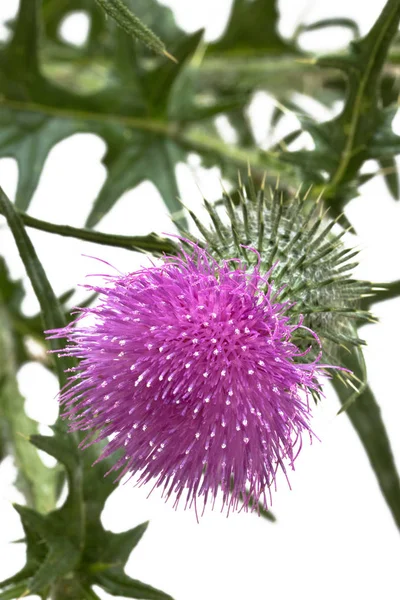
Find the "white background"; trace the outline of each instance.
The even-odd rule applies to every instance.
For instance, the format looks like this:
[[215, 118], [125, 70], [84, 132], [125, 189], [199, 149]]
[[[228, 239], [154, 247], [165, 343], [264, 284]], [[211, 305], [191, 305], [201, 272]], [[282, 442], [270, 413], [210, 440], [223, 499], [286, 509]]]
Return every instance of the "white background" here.
[[[306, 598], [310, 600], [373, 599], [397, 600], [400, 596], [399, 567], [400, 539], [365, 455], [346, 415], [336, 416], [339, 403], [329, 388], [326, 399], [315, 411], [314, 428], [321, 441], [303, 449], [291, 478], [292, 492], [282, 480], [273, 500], [273, 510], [279, 521], [274, 525], [251, 514], [225, 516], [209, 510], [198, 525], [192, 512], [175, 511], [155, 493], [147, 500], [148, 489], [136, 489], [129, 483], [118, 488], [109, 499], [102, 517], [105, 526], [118, 532], [150, 519], [149, 529], [131, 557], [127, 571], [132, 576], [170, 593], [177, 600], [222, 600]], [[106, 175], [100, 162], [106, 145], [94, 135], [76, 135], [53, 148], [29, 211], [33, 215], [50, 221], [81, 226]], [[400, 278], [399, 247], [400, 204], [393, 202], [380, 178], [362, 187], [362, 195], [349, 205], [347, 212], [358, 232], [357, 238], [349, 236], [347, 241], [362, 251], [358, 276], [379, 282]], [[371, 385], [379, 401], [399, 468], [400, 464], [400, 411], [398, 377], [399, 300], [377, 305], [375, 311], [381, 323], [365, 327], [362, 333], [369, 343], [366, 353]], [[57, 294], [84, 282], [84, 277], [97, 266], [82, 253], [103, 258], [122, 270], [131, 271], [146, 260], [143, 256], [31, 231], [29, 232]], [[125, 195], [99, 225], [100, 230], [129, 234], [174, 231], [159, 195], [151, 184], [145, 183]], [[368, 31], [384, 4], [383, 0], [319, 2], [308, 0], [281, 0], [281, 32], [289, 37], [299, 22], [310, 22], [329, 16], [351, 16], [359, 22], [362, 33]], [[15, 472], [10, 458], [0, 466], [0, 580], [14, 573], [24, 562], [24, 546], [8, 544], [22, 536], [22, 528], [10, 502], [23, 500], [12, 486]], [[45, 370], [32, 363], [23, 367], [19, 379], [29, 415], [48, 426], [56, 419], [57, 382]], [[209, 41], [222, 33], [232, 0], [163, 0], [176, 10], [178, 23], [190, 32], [205, 25]], [[200, 170], [192, 156], [192, 167], [177, 167], [183, 202], [200, 211], [201, 196], [197, 184], [208, 199], [215, 199], [221, 191], [219, 169]], [[38, 307], [9, 233], [2, 219], [0, 223], [1, 252], [7, 256], [13, 277], [23, 277], [28, 292], [23, 308], [32, 315]], [[306, 49], [334, 49], [349, 40], [335, 30], [303, 37]], [[265, 114], [272, 109], [267, 96], [259, 93], [252, 104], [251, 116], [260, 140], [266, 131]], [[0, 162], [0, 183], [13, 198], [18, 175], [15, 161], [3, 158]], [[63, 34], [76, 43], [85, 37], [85, 20], [77, 18], [64, 23]], [[17, 0], [0, 2], [0, 24], [16, 13]], [[289, 116], [286, 128], [296, 122], [295, 116]]]

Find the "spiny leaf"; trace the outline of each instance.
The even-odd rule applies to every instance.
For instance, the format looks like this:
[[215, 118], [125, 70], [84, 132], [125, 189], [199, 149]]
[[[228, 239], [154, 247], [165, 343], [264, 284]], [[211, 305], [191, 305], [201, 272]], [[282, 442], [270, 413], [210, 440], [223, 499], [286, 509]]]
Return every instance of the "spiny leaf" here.
[[[16, 510], [23, 517], [27, 527], [38, 535], [46, 544], [48, 548], [48, 552], [42, 563], [38, 567], [30, 579], [28, 584], [28, 588], [31, 593], [38, 593], [50, 585], [56, 580], [68, 574], [78, 563], [80, 556], [80, 549], [73, 542], [71, 538], [67, 536], [64, 530], [60, 536], [60, 526], [59, 521], [61, 510], [50, 514], [47, 518], [41, 516], [37, 513], [23, 506], [15, 506]], [[69, 517], [74, 519], [70, 523], [75, 529], [79, 523], [76, 520], [76, 514], [72, 513]]]
[[107, 592], [113, 595], [123, 596], [129, 598], [134, 598], [144, 600], [172, 600], [171, 596], [160, 591], [137, 580], [129, 578], [125, 573], [122, 572], [109, 575], [102, 573], [98, 573], [95, 578], [97, 585], [99, 585]]
[[[54, 0], [44, 0], [42, 13], [46, 32], [53, 42], [49, 49], [47, 36], [39, 36], [41, 24], [38, 19], [37, 4], [27, 2], [23, 13], [19, 12], [13, 28], [15, 32], [24, 31], [41, 45], [41, 63], [28, 74], [18, 54], [22, 37], [14, 38], [0, 50], [0, 82], [2, 89], [0, 104], [0, 156], [13, 156], [18, 161], [19, 173], [17, 207], [27, 210], [49, 150], [59, 141], [78, 132], [91, 132], [103, 137], [108, 147], [105, 162], [108, 168], [108, 176], [88, 220], [92, 226], [115, 204], [121, 194], [147, 179], [155, 184], [171, 212], [180, 212], [175, 171], [176, 162], [185, 160], [188, 152], [199, 151], [198, 145], [192, 142], [189, 128], [194, 122], [208, 120], [220, 113], [245, 104], [246, 98], [215, 97], [207, 107], [203, 106], [193, 81], [189, 86], [188, 63], [201, 38], [201, 32], [187, 37], [174, 25], [171, 12], [150, 0], [146, 3], [138, 0], [133, 7], [138, 17], [149, 12], [149, 3], [161, 17], [168, 16], [168, 28], [176, 34], [174, 51], [180, 62], [176, 65], [155, 58], [153, 63], [144, 60], [139, 48], [134, 48], [126, 33], [116, 28], [110, 19], [106, 23], [93, 1], [75, 0], [70, 8], [86, 10], [92, 19], [92, 27], [88, 46], [73, 51], [59, 40], [57, 32], [63, 17], [68, 11], [55, 5]], [[99, 58], [108, 64], [96, 84], [85, 79], [80, 87], [77, 83], [82, 61], [93, 60], [92, 67]], [[44, 60], [56, 46], [62, 58], [53, 67]], [[221, 145], [222, 162], [229, 162], [229, 149]], [[209, 156], [215, 144], [215, 138], [209, 148], [206, 143], [200, 153]], [[71, 69], [71, 78], [63, 81], [66, 65]]]
[[125, 532], [116, 534], [97, 527], [97, 531], [91, 531], [90, 544], [87, 544], [84, 559], [90, 566], [90, 572], [103, 571], [111, 567], [113, 568], [125, 565], [132, 551], [140, 541], [148, 526], [148, 521], [142, 524]]
[[69, 487], [68, 496], [62, 507], [45, 515], [41, 515], [37, 512], [27, 507], [14, 505], [20, 516], [26, 537], [27, 549], [27, 561], [25, 567], [14, 576], [0, 584], [3, 588], [25, 580], [25, 595], [29, 592], [47, 596], [49, 586], [66, 576], [77, 566], [80, 560], [84, 541], [84, 508], [82, 494], [82, 467], [80, 457], [73, 436], [69, 436], [56, 428], [54, 437], [48, 437], [37, 435], [32, 436], [31, 441], [37, 447], [47, 452], [61, 461], [66, 468]]
[[[282, 158], [299, 167], [307, 181], [313, 181], [325, 189], [325, 199], [338, 214], [346, 202], [357, 194], [357, 187], [361, 182], [360, 169], [364, 162], [370, 158], [383, 159], [393, 155], [394, 146], [398, 149], [398, 139], [392, 131], [389, 136], [384, 130], [386, 126], [386, 115], [390, 114], [392, 107], [382, 110], [379, 94], [379, 83], [391, 41], [397, 32], [400, 16], [400, 5], [398, 0], [388, 0], [381, 14], [368, 34], [362, 39], [352, 42], [348, 53], [322, 57], [316, 61], [320, 68], [334, 68], [342, 71], [347, 81], [347, 91], [344, 106], [340, 115], [329, 121], [318, 124], [306, 117], [300, 117], [304, 129], [310, 133], [314, 140], [316, 147], [314, 151], [303, 151], [281, 154]], [[326, 171], [329, 176], [328, 182], [323, 178]]]

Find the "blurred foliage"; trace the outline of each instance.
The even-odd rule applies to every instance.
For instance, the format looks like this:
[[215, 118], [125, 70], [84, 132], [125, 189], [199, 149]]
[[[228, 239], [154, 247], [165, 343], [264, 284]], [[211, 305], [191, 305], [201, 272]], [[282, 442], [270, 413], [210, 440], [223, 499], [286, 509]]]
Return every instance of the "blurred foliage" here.
[[[323, 203], [343, 226], [351, 226], [342, 211], [364, 183], [381, 172], [393, 197], [398, 199], [400, 187], [395, 159], [400, 150], [399, 138], [391, 127], [398, 108], [398, 71], [400, 60], [400, 1], [389, 0], [368, 34], [362, 39], [356, 22], [338, 17], [300, 26], [291, 39], [284, 39], [277, 30], [278, 16], [277, 0], [234, 0], [226, 31], [217, 42], [206, 45], [201, 30], [188, 36], [176, 23], [172, 11], [154, 0], [113, 0], [111, 18], [107, 18], [97, 0], [21, 0], [17, 18], [9, 23], [10, 38], [0, 46], [0, 157], [15, 157], [19, 173], [15, 209], [0, 190], [0, 213], [6, 216], [41, 307], [41, 315], [27, 318], [21, 310], [22, 284], [10, 280], [5, 263], [0, 262], [0, 459], [11, 452], [18, 468], [18, 485], [26, 497], [27, 507], [17, 507], [26, 534], [27, 564], [21, 572], [4, 583], [0, 598], [18, 598], [28, 589], [44, 598], [98, 598], [91, 586], [97, 584], [110, 593], [128, 597], [153, 599], [170, 597], [126, 576], [123, 569], [130, 553], [146, 529], [146, 523], [118, 536], [102, 529], [100, 512], [114, 485], [103, 478], [107, 465], [89, 467], [97, 456], [92, 448], [82, 454], [75, 449], [79, 440], [66, 437], [62, 423], [57, 423], [52, 437], [37, 436], [37, 424], [24, 414], [24, 400], [18, 389], [16, 377], [20, 365], [35, 358], [57, 372], [62, 386], [65, 380], [63, 361], [30, 354], [28, 340], [35, 340], [44, 351], [43, 331], [66, 322], [65, 305], [72, 291], [57, 300], [25, 230], [27, 225], [47, 232], [158, 255], [177, 251], [174, 243], [149, 232], [148, 236], [120, 236], [92, 231], [123, 194], [147, 179], [155, 185], [179, 228], [187, 227], [174, 168], [192, 153], [199, 155], [203, 166], [219, 166], [224, 177], [237, 188], [237, 173], [250, 168], [256, 182], [274, 182], [284, 198], [295, 193], [301, 183], [309, 190], [304, 212], [311, 211], [321, 190], [325, 190]], [[26, 214], [49, 152], [60, 141], [80, 131], [98, 134], [108, 147], [103, 161], [108, 174], [82, 229], [53, 224]], [[367, 384], [362, 352], [343, 353], [343, 360], [365, 384], [354, 394], [337, 379], [335, 388], [367, 453], [384, 496], [399, 527], [400, 484], [379, 406]], [[265, 90], [276, 104], [271, 118], [259, 125], [268, 130], [268, 140], [274, 139], [282, 118], [289, 113], [296, 115], [299, 125], [278, 141], [261, 144], [248, 114], [255, 92]], [[347, 50], [318, 57], [301, 49], [300, 41], [308, 32], [335, 27], [348, 29], [354, 37]], [[60, 30], [66, 17], [81, 10], [89, 17], [88, 39], [79, 47], [63, 40]], [[359, 301], [364, 311], [373, 303], [400, 295], [398, 280]], [[305, 108], [304, 97], [318, 102], [335, 116], [321, 123]], [[223, 114], [234, 129], [236, 143], [228, 144], [220, 134], [215, 120]], [[55, 509], [63, 471], [68, 479], [68, 496], [61, 508]], [[47, 451], [64, 467], [45, 468], [35, 448]], [[309, 151], [301, 142], [304, 131], [311, 136], [314, 148]], [[372, 158], [378, 168], [365, 165]]]
[[[0, 392], [0, 434], [3, 446], [3, 457], [7, 454], [12, 454], [18, 471], [17, 487], [24, 495], [29, 505], [35, 508], [40, 512], [45, 512], [55, 507], [56, 497], [56, 485], [57, 475], [56, 470], [45, 467], [36, 450], [29, 442], [29, 436], [38, 432], [37, 423], [25, 414], [25, 400], [19, 390], [17, 380], [17, 372], [20, 365], [28, 359], [22, 336], [15, 331], [16, 324], [24, 322], [21, 311], [21, 304], [24, 294], [21, 282], [15, 282], [10, 279], [4, 260], [0, 258], [0, 359], [1, 369]], [[32, 319], [26, 319], [26, 330], [32, 329]], [[43, 339], [41, 323], [39, 329], [41, 339]]]
[[[67, 433], [62, 420], [57, 420], [53, 437], [37, 435], [33, 423], [20, 417], [21, 406], [16, 416], [10, 417], [16, 397], [10, 397], [10, 389], [5, 406], [5, 422], [24, 426], [30, 437], [24, 440], [23, 452], [17, 450], [19, 473], [33, 489], [26, 496], [28, 500], [35, 493], [39, 498], [32, 508], [25, 506], [16, 506], [24, 528], [27, 547], [26, 565], [14, 576], [0, 583], [0, 598], [16, 598], [29, 593], [38, 593], [42, 598], [63, 599], [92, 598], [96, 596], [91, 586], [96, 585], [115, 595], [152, 600], [172, 600], [170, 596], [126, 575], [123, 569], [131, 551], [139, 541], [148, 524], [117, 535], [103, 529], [100, 518], [105, 502], [116, 486], [111, 478], [104, 479], [114, 459], [103, 460], [99, 465], [92, 466], [99, 455], [98, 448], [90, 446], [83, 454], [78, 446], [86, 443], [85, 437], [76, 433]], [[22, 220], [0, 187], [0, 207], [8, 222], [24, 265], [40, 304], [44, 329], [63, 327], [67, 322], [60, 303], [54, 293], [24, 227]], [[56, 489], [56, 484], [49, 488], [47, 471], [36, 456], [36, 447], [54, 457], [65, 469], [68, 487], [67, 497], [61, 507], [56, 509], [49, 504]], [[60, 387], [67, 383], [67, 375], [75, 366], [75, 361], [59, 354], [56, 361]], [[14, 284], [6, 279], [6, 293], [19, 296], [20, 284]], [[44, 508], [39, 500], [46, 493], [46, 514], [41, 514], [38, 509]], [[53, 350], [57, 350], [59, 340], [51, 340], [50, 344]], [[18, 432], [15, 428], [13, 441], [17, 444]]]
[[[355, 197], [359, 185], [366, 181], [366, 177], [360, 171], [366, 160], [373, 158], [386, 165], [399, 150], [400, 137], [393, 133], [391, 126], [395, 113], [392, 103], [397, 107], [397, 83], [393, 80], [392, 101], [385, 109], [379, 84], [390, 43], [397, 31], [400, 18], [400, 3], [393, 1], [388, 3], [373, 27], [364, 38], [352, 42], [347, 53], [318, 58], [316, 64], [322, 68], [327, 67], [337, 69], [343, 73], [346, 79], [346, 94], [343, 108], [338, 116], [322, 123], [316, 123], [304, 115], [301, 120], [303, 131], [307, 131], [312, 136], [315, 146], [314, 150], [283, 153], [284, 158], [298, 167], [306, 181], [310, 181], [324, 188], [324, 197], [335, 216], [341, 213], [346, 202]], [[388, 179], [390, 192], [398, 194], [398, 175], [395, 168]]]

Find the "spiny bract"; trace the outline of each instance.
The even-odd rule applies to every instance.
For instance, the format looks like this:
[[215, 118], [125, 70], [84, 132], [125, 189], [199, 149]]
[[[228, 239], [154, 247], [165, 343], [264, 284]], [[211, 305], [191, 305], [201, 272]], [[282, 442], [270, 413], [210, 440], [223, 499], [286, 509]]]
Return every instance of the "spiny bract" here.
[[[337, 223], [321, 210], [321, 202], [315, 202], [312, 209], [307, 201], [307, 194], [302, 198], [299, 192], [293, 196], [280, 190], [262, 186], [257, 192], [251, 176], [245, 185], [241, 183], [233, 195], [224, 194], [223, 200], [214, 206], [204, 201], [212, 222], [211, 227], [207, 227], [190, 211], [192, 217], [207, 244], [208, 251], [216, 260], [238, 258], [246, 262], [249, 269], [260, 260], [260, 273], [266, 273], [274, 266], [274, 290], [281, 289], [279, 300], [289, 299], [293, 304], [290, 313], [294, 321], [302, 314], [305, 324], [316, 332], [322, 343], [323, 361], [337, 365], [342, 347], [352, 352], [359, 352], [364, 341], [357, 336], [357, 326], [360, 322], [374, 320], [369, 312], [360, 310], [360, 299], [373, 293], [372, 283], [352, 278], [352, 271], [357, 264], [351, 261], [359, 252], [343, 245], [342, 238], [346, 231], [331, 233]], [[336, 374], [354, 386], [360, 383], [350, 372], [336, 370]], [[302, 339], [303, 333], [300, 329], [296, 335], [296, 343], [303, 347]], [[182, 231], [182, 235], [197, 243], [196, 238], [186, 231]], [[248, 253], [247, 246], [255, 248], [259, 254]]]

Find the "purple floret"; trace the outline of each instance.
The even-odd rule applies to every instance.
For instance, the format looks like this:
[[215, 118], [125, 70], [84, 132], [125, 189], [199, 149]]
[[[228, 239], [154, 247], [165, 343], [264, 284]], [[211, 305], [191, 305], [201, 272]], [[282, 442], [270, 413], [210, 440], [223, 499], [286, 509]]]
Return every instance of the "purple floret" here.
[[127, 275], [108, 277], [104, 287], [85, 286], [101, 295], [96, 307], [80, 309], [78, 318], [66, 328], [49, 332], [53, 338], [65, 338], [69, 341], [63, 354], [79, 358], [79, 365], [60, 394], [65, 416], [70, 419], [70, 429], [89, 431], [86, 444], [109, 438], [102, 459], [122, 449], [122, 456], [117, 454], [113, 470], [120, 470], [120, 477], [129, 472], [139, 482], [162, 486], [166, 497], [174, 496], [176, 504], [183, 494], [185, 504], [214, 502], [218, 489], [222, 489], [223, 509], [255, 508], [260, 500], [265, 508], [278, 468], [291, 467], [301, 447], [303, 431], [311, 437], [309, 400], [313, 390], [319, 390], [318, 378], [324, 370], [318, 359], [307, 364], [305, 354], [293, 342], [293, 334], [303, 324], [290, 322], [291, 303], [279, 303], [277, 291], [272, 289], [272, 272], [262, 276], [257, 267], [248, 272], [240, 261], [222, 261], [220, 265], [203, 250], [194, 246], [190, 255], [182, 251], [180, 257], [165, 257], [162, 266], [153, 266]]

